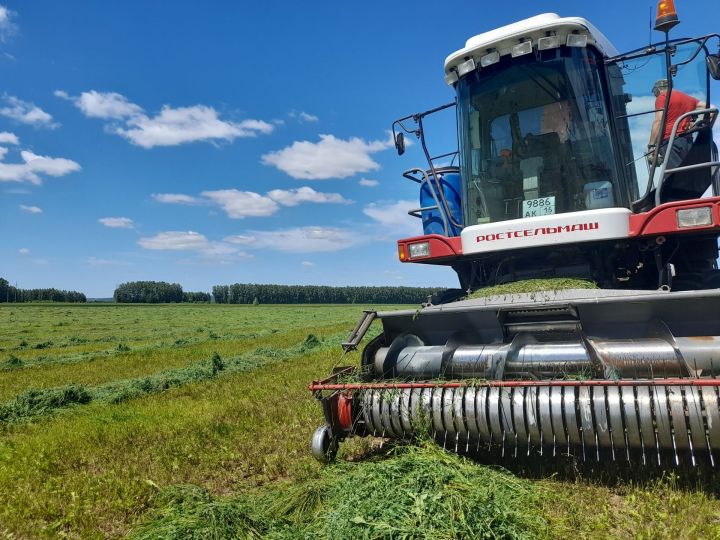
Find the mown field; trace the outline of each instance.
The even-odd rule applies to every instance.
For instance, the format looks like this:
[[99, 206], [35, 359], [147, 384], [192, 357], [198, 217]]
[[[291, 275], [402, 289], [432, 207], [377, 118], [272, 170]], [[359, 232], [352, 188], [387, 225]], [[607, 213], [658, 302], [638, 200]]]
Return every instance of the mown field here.
[[0, 305], [0, 538], [97, 538], [133, 536], [137, 538], [260, 538], [449, 538], [453, 537], [514, 538], [607, 538], [720, 538], [720, 479], [712, 469], [664, 472], [562, 459], [557, 466], [545, 460], [497, 463], [497, 457], [472, 462], [426, 445], [404, 450], [366, 440], [344, 444], [337, 465], [321, 467], [309, 456], [308, 445], [313, 430], [322, 422], [321, 411], [305, 386], [312, 379], [325, 375], [334, 365], [357, 363], [357, 353], [342, 357], [339, 344], [356, 321], [363, 306], [75, 305]]

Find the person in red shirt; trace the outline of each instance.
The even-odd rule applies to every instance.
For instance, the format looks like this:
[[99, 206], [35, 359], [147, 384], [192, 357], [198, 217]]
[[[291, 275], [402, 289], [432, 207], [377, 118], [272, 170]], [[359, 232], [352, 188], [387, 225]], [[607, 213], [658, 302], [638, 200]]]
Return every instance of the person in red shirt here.
[[[658, 161], [661, 162], [666, 151], [666, 146], [676, 120], [682, 115], [691, 111], [704, 109], [705, 105], [697, 99], [678, 90], [672, 90], [670, 97], [666, 120], [662, 130], [662, 138]], [[686, 117], [679, 124], [666, 167], [668, 169], [674, 168], [680, 165], [692, 146], [693, 142], [692, 134], [686, 132], [693, 127], [695, 120], [691, 117]], [[652, 89], [655, 98], [655, 108], [656, 112], [651, 131], [648, 147], [648, 159], [652, 161], [659, 132], [660, 134], [663, 111], [667, 97], [668, 81], [662, 78], [656, 82]]]

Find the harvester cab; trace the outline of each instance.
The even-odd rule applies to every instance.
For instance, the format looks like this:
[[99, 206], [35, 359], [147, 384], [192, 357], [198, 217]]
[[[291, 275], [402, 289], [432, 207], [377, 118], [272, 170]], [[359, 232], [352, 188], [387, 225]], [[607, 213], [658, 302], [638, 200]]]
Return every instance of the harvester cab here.
[[[665, 42], [622, 54], [592, 24], [581, 18], [544, 14], [474, 36], [445, 60], [445, 81], [456, 90], [453, 103], [397, 120], [392, 127], [399, 155], [405, 152], [405, 136], [418, 137], [428, 165], [407, 171], [403, 176], [419, 184], [420, 204], [409, 213], [422, 221], [422, 235], [397, 241], [400, 262], [450, 266], [458, 275], [460, 288], [434, 296], [422, 309], [392, 312], [366, 311], [343, 348], [354, 350], [375, 318], [381, 320], [383, 332], [364, 347], [360, 367], [341, 370], [309, 387], [322, 402], [326, 422], [313, 436], [312, 451], [321, 461], [333, 457], [340, 439], [353, 435], [405, 438], [427, 429], [442, 445], [459, 450], [498, 449], [503, 455], [549, 451], [580, 452], [585, 456], [696, 463], [701, 453], [714, 465], [720, 446], [720, 272], [717, 265], [720, 228], [720, 164], [712, 133], [718, 111], [710, 102], [711, 79], [718, 79], [718, 34], [671, 41], [667, 31], [678, 22], [671, 0], [661, 1], [655, 28], [665, 32]], [[468, 298], [469, 294], [491, 286], [537, 278], [574, 278], [594, 282], [599, 288]], [[456, 108], [458, 152], [432, 156], [426, 143], [424, 119], [449, 108]], [[678, 95], [691, 106], [678, 110]]]

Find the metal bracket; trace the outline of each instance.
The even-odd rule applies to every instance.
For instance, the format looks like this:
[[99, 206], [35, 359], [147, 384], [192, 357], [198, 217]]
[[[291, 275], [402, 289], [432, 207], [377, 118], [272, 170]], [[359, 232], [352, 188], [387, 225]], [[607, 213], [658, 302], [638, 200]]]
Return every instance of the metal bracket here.
[[348, 337], [347, 341], [342, 343], [342, 347], [345, 353], [355, 350], [367, 331], [373, 321], [377, 315], [377, 312], [373, 310], [364, 310], [363, 314], [353, 330]]

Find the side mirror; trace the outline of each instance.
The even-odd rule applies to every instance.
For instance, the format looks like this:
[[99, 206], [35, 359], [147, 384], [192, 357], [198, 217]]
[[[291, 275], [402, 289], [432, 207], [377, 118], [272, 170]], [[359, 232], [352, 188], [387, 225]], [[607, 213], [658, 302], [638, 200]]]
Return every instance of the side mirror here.
[[395, 139], [395, 145], [398, 155], [403, 155], [405, 151], [405, 149], [404, 134], [401, 132], [396, 134]]
[[713, 55], [708, 55], [706, 58], [706, 62], [708, 70], [711, 76], [715, 80], [720, 80], [720, 53]]

